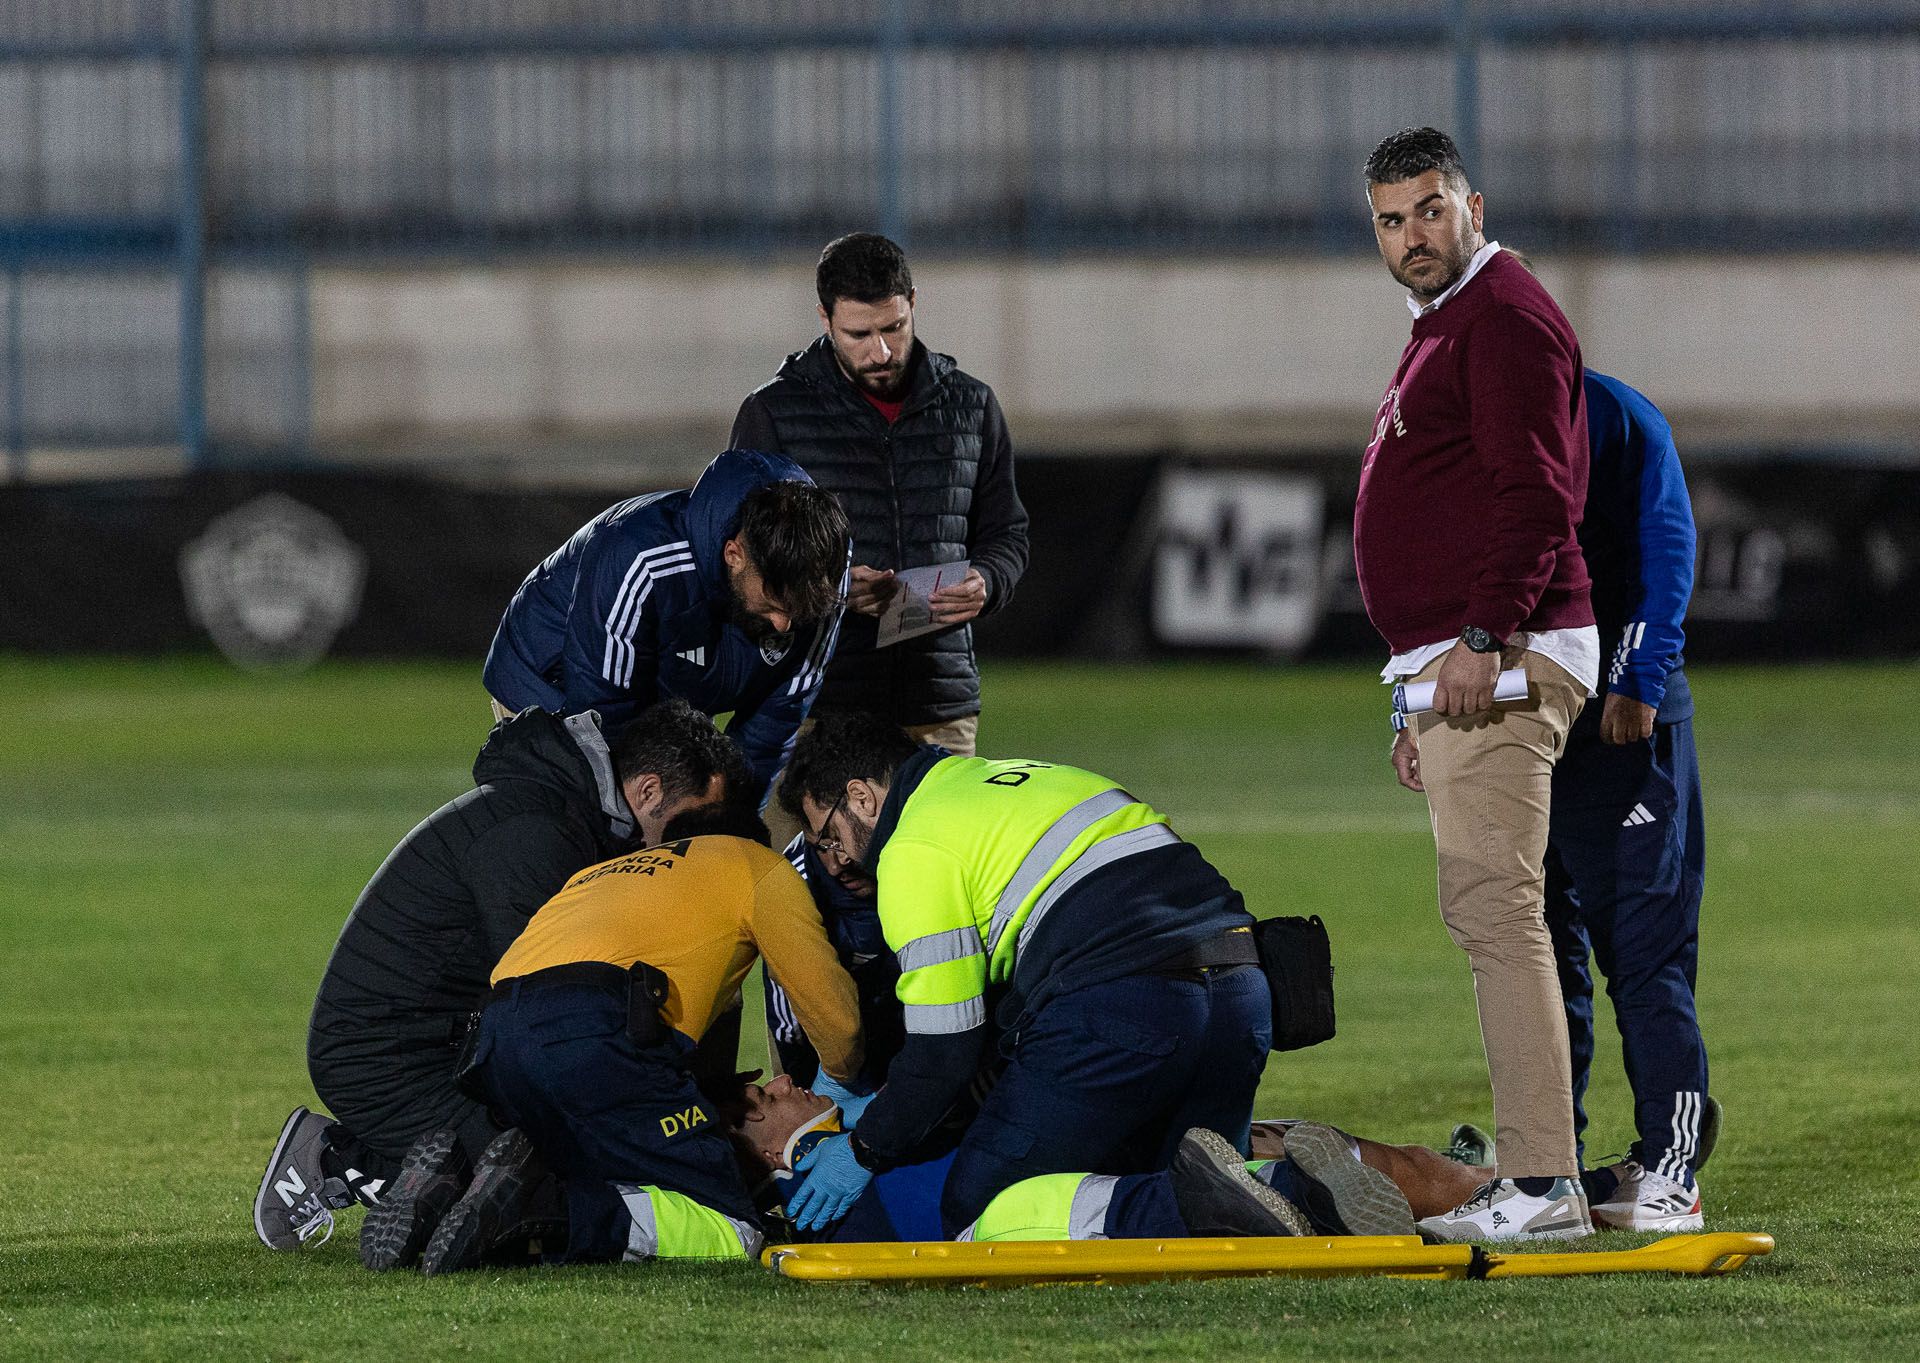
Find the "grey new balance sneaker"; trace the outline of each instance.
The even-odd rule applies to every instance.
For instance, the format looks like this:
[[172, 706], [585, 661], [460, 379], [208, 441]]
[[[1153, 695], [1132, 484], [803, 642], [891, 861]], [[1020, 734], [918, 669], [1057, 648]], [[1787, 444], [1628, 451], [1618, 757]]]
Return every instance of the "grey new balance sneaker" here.
[[333, 1210], [353, 1204], [354, 1198], [342, 1179], [328, 1177], [321, 1164], [328, 1130], [334, 1123], [302, 1106], [293, 1110], [281, 1131], [257, 1191], [253, 1210], [254, 1228], [262, 1243], [274, 1250], [313, 1248], [325, 1243], [334, 1229]]
[[1496, 1178], [1482, 1185], [1464, 1204], [1448, 1212], [1418, 1221], [1419, 1232], [1439, 1241], [1509, 1241], [1577, 1239], [1592, 1234], [1593, 1228], [1580, 1182], [1576, 1177], [1557, 1177], [1543, 1195], [1523, 1193], [1514, 1179]]
[[1308, 1236], [1313, 1232], [1307, 1218], [1280, 1194], [1257, 1180], [1247, 1171], [1242, 1155], [1223, 1136], [1203, 1128], [1193, 1128], [1182, 1137], [1169, 1169], [1172, 1188], [1182, 1219], [1193, 1237]]
[[547, 1177], [529, 1136], [516, 1128], [505, 1131], [490, 1143], [477, 1162], [471, 1184], [440, 1221], [419, 1261], [422, 1273], [433, 1276], [479, 1266], [489, 1250], [526, 1221], [535, 1193]]
[[1334, 1235], [1412, 1235], [1416, 1233], [1409, 1203], [1398, 1187], [1385, 1175], [1359, 1161], [1345, 1135], [1330, 1126], [1302, 1121], [1293, 1126], [1287, 1134], [1287, 1153], [1303, 1185], [1301, 1199], [1315, 1230]]
[[459, 1198], [466, 1185], [464, 1161], [459, 1156], [456, 1131], [445, 1128], [422, 1137], [408, 1151], [399, 1174], [365, 1218], [360, 1234], [360, 1256], [364, 1267], [377, 1272], [412, 1266], [418, 1259], [445, 1214]]

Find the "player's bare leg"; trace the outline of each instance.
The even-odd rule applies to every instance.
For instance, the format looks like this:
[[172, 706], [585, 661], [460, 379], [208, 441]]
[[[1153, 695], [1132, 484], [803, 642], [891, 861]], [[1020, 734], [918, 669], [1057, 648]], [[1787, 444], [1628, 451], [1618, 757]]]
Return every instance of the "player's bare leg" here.
[[1403, 1192], [1416, 1219], [1446, 1212], [1466, 1201], [1492, 1174], [1490, 1169], [1461, 1164], [1430, 1148], [1416, 1145], [1388, 1145], [1358, 1138], [1361, 1161], [1385, 1174]]
[[[1434, 1149], [1417, 1145], [1391, 1145], [1351, 1136], [1361, 1162], [1387, 1176], [1406, 1198], [1415, 1219], [1448, 1211], [1466, 1201], [1492, 1174], [1488, 1168], [1462, 1163]], [[1285, 1132], [1292, 1122], [1256, 1121], [1251, 1131], [1251, 1154], [1256, 1160], [1285, 1158]]]

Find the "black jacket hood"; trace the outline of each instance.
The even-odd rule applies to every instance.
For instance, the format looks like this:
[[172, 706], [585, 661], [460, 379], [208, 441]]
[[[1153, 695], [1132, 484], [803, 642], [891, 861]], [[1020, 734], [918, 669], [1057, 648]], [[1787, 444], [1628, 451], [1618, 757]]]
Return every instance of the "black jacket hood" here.
[[571, 804], [600, 812], [613, 839], [626, 840], [635, 834], [633, 817], [620, 790], [598, 713], [591, 711], [563, 718], [535, 708], [496, 724], [474, 762], [473, 777], [477, 787], [509, 781], [528, 781], [555, 789]]

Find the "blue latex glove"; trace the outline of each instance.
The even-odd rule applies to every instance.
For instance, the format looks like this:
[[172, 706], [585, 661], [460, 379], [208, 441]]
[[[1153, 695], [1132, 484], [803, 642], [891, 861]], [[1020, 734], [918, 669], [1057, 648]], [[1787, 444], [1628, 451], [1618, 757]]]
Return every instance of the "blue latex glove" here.
[[854, 1089], [842, 1084], [822, 1069], [817, 1074], [812, 1090], [817, 1095], [826, 1097], [841, 1109], [843, 1130], [851, 1131], [873, 1099], [874, 1093], [856, 1093]]
[[800, 1162], [799, 1170], [806, 1174], [796, 1190], [786, 1198], [788, 1219], [801, 1231], [819, 1230], [844, 1216], [871, 1181], [873, 1175], [854, 1159], [851, 1134], [843, 1133], [824, 1140]]

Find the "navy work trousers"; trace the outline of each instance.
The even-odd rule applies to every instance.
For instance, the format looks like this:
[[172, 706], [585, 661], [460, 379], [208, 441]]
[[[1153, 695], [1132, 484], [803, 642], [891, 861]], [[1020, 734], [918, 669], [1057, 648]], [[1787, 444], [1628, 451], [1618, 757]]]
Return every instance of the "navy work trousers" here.
[[1598, 738], [1599, 703], [1573, 731], [1553, 777], [1550, 833], [1546, 864], [1546, 908], [1567, 1012], [1576, 1134], [1585, 1130], [1584, 1098], [1594, 1052], [1592, 958], [1604, 976], [1622, 1039], [1625, 1066], [1635, 1102], [1636, 1141], [1632, 1154], [1646, 1168], [1683, 1181], [1696, 1158], [1707, 1087], [1707, 1058], [1694, 1004], [1699, 912], [1704, 884], [1704, 815], [1691, 720], [1656, 725], [1651, 739], [1610, 746]]
[[625, 1197], [646, 1184], [682, 1194], [728, 1216], [754, 1224], [757, 1218], [722, 1125], [706, 1105], [685, 1066], [692, 1045], [676, 1034], [661, 1045], [637, 1048], [627, 1034], [627, 999], [611, 990], [576, 984], [538, 986], [522, 979], [486, 1008], [476, 1059], [491, 1102], [502, 1118], [526, 1131], [548, 1164], [566, 1183], [569, 1220], [568, 1262], [616, 1262], [628, 1252], [634, 1220]]
[[1189, 977], [1139, 974], [1055, 995], [1007, 1040], [1009, 1062], [957, 1152], [941, 1198], [942, 1224], [948, 1238], [970, 1225], [999, 1191], [1027, 1177], [1063, 1172], [1144, 1173], [1165, 1168], [1182, 1134], [1193, 1126], [1207, 1127], [1246, 1151], [1253, 1104], [1271, 1041], [1271, 998], [1265, 977], [1254, 965], [1215, 968]]

